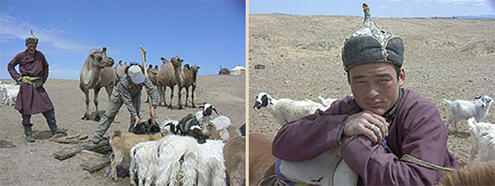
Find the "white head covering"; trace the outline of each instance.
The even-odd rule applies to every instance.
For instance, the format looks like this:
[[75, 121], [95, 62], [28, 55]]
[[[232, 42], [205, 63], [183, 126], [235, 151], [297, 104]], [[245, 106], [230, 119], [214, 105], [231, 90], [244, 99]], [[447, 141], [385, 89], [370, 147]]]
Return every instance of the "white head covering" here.
[[132, 65], [128, 70], [128, 75], [134, 83], [138, 84], [144, 82], [145, 78], [144, 74], [142, 73], [141, 68], [137, 65]]

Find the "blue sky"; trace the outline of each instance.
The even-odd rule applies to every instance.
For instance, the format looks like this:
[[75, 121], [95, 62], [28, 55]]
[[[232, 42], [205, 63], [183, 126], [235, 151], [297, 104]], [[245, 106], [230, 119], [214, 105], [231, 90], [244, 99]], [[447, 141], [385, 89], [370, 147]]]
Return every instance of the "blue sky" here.
[[14, 56], [25, 49], [25, 39], [31, 29], [39, 39], [37, 50], [43, 52], [50, 66], [50, 73], [49, 78], [79, 79], [79, 71], [90, 50], [96, 48], [107, 47], [107, 55], [111, 57], [116, 61], [137, 62], [141, 64], [141, 57], [139, 46], [143, 45], [147, 53], [147, 64], [162, 65], [160, 57], [170, 58], [174, 56], [179, 56], [185, 60], [183, 64], [200, 65], [199, 75], [217, 74], [221, 66], [231, 68], [237, 65], [245, 66], [245, 0], [219, 0], [133, 1], [122, 0], [118, 1], [26, 1], [0, 0], [0, 79], [10, 78], [7, 69], [7, 65]]
[[371, 6], [372, 16], [377, 17], [432, 17], [437, 16], [441, 17], [464, 16], [495, 15], [495, 0], [249, 0], [249, 14], [281, 13], [297, 15], [339, 15], [362, 16], [361, 3], [366, 2]]

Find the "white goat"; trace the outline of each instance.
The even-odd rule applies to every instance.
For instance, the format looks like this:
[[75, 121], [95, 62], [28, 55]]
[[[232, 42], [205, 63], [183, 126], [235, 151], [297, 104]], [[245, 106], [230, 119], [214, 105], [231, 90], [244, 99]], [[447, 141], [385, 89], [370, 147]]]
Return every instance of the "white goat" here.
[[296, 101], [289, 99], [283, 98], [278, 100], [273, 98], [268, 94], [264, 92], [260, 92], [256, 97], [256, 101], [254, 107], [255, 108], [259, 109], [262, 107], [267, 107], [275, 118], [280, 124], [284, 125], [289, 122], [303, 117], [314, 113], [317, 109], [324, 110], [328, 108], [321, 104], [310, 100], [302, 101]]
[[337, 100], [337, 99], [328, 98], [324, 98], [320, 96], [318, 96], [318, 97], [324, 106], [329, 108], [333, 102]]
[[475, 121], [475, 118], [471, 118], [467, 121], [471, 135], [472, 144], [470, 160], [473, 162], [478, 162], [491, 161], [495, 160], [495, 125], [490, 123], [478, 122]]
[[182, 182], [182, 185], [195, 185], [197, 178], [197, 174], [195, 170], [195, 165], [197, 165], [194, 151], [197, 147], [196, 139], [188, 136], [169, 135], [159, 140], [156, 150], [153, 154], [156, 166], [158, 166], [154, 175], [156, 175], [156, 185], [178, 185]]
[[15, 104], [18, 93], [19, 93], [20, 85], [14, 83], [10, 84], [5, 84], [1, 83], [0, 86], [0, 92], [4, 92], [5, 96], [3, 98], [4, 104], [10, 105], [14, 105]]
[[226, 186], [226, 168], [224, 162], [223, 151], [224, 143], [219, 140], [206, 140], [206, 143], [202, 144], [197, 144], [196, 151], [198, 159], [197, 170], [199, 172], [198, 177], [198, 185], [203, 185]]
[[131, 160], [130, 166], [129, 168], [130, 182], [133, 186], [135, 183], [134, 179], [135, 177], [135, 173], [137, 172], [138, 181], [138, 185], [149, 185], [153, 183], [155, 177], [154, 172], [155, 174], [157, 166], [153, 162], [153, 152], [155, 152], [158, 145], [158, 141], [148, 141], [139, 143], [132, 147], [129, 153]]
[[493, 99], [486, 95], [481, 96], [477, 96], [474, 101], [460, 100], [450, 101], [446, 99], [443, 100], [450, 105], [451, 109], [451, 115], [448, 121], [447, 125], [447, 129], [453, 121], [455, 125], [456, 131], [458, 133], [457, 120], [462, 119], [466, 120], [469, 118], [474, 117], [478, 121], [479, 121], [488, 115], [489, 109], [493, 100]]

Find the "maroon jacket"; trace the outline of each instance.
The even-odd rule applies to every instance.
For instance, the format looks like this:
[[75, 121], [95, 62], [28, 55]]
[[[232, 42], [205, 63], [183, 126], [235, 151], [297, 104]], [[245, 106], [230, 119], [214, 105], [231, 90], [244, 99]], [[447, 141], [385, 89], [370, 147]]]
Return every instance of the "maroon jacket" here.
[[[17, 81], [19, 77], [24, 76], [41, 77], [44, 84], [46, 81], [49, 73], [48, 64], [44, 56], [41, 52], [37, 51], [35, 52], [34, 57], [30, 56], [27, 51], [23, 51], [15, 56], [8, 64], [8, 70], [12, 78]], [[47, 93], [43, 87], [40, 87], [36, 89], [31, 85], [23, 82], [21, 82], [20, 90], [16, 100], [15, 109], [24, 114], [28, 115], [35, 114], [48, 111], [54, 109], [52, 102], [49, 98]], [[15, 69], [15, 65], [19, 65], [20, 75]]]
[[[348, 143], [342, 151], [342, 156], [351, 169], [357, 173], [364, 185], [432, 185], [437, 183], [444, 172], [423, 167], [419, 165], [399, 160], [402, 155], [407, 154], [431, 163], [445, 167], [460, 167], [452, 153], [448, 152], [447, 145], [447, 131], [438, 111], [434, 104], [417, 93], [406, 89], [400, 89], [399, 102], [384, 116], [390, 124], [389, 134], [386, 138], [387, 144], [392, 153], [387, 153], [381, 145], [374, 145], [366, 136], [360, 136]], [[335, 101], [329, 109], [325, 111], [318, 110], [313, 114], [286, 124], [278, 133], [273, 142], [273, 155], [281, 159], [295, 161], [311, 159], [322, 152], [338, 146], [342, 134], [343, 120], [348, 116], [362, 111], [350, 95], [343, 99]]]

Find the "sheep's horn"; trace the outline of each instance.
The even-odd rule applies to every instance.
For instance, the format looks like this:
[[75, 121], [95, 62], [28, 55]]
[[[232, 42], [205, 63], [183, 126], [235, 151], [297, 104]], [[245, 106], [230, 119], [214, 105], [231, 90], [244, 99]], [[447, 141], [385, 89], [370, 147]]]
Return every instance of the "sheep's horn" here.
[[217, 108], [213, 108], [213, 109], [217, 115], [219, 115], [216, 109]]

